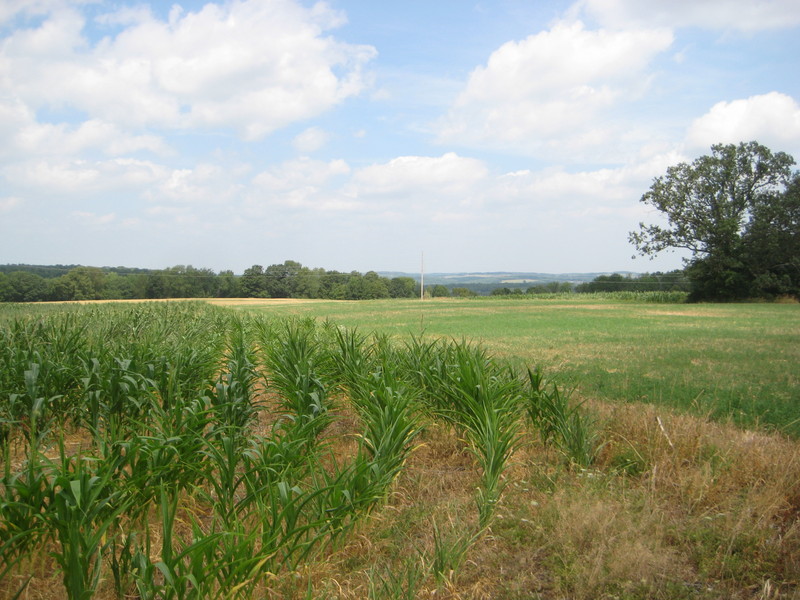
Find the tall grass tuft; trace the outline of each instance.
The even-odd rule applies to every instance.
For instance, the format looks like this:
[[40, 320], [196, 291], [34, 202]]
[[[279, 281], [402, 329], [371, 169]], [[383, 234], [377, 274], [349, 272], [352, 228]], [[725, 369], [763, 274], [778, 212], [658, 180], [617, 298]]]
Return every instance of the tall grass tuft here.
[[571, 403], [568, 396], [562, 393], [556, 384], [545, 382], [541, 371], [528, 369], [527, 394], [525, 400], [528, 416], [533, 425], [539, 430], [542, 440], [557, 447], [571, 463], [579, 467], [587, 468], [593, 464], [599, 451], [598, 432], [592, 419], [584, 413], [580, 404]]

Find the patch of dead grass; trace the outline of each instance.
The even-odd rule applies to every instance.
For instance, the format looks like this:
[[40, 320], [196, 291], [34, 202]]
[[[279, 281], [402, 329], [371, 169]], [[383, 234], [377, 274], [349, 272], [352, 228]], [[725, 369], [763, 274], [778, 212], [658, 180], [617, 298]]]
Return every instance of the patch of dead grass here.
[[[800, 575], [800, 444], [782, 436], [750, 431], [653, 406], [609, 404], [589, 401], [586, 407], [599, 417], [604, 445], [593, 470], [570, 469], [553, 449], [541, 445], [533, 431], [512, 458], [505, 474], [506, 487], [493, 524], [471, 546], [459, 571], [441, 583], [427, 571], [434, 546], [433, 522], [450, 537], [476, 530], [475, 491], [481, 476], [471, 455], [452, 427], [430, 423], [387, 498], [358, 525], [353, 534], [300, 570], [268, 577], [253, 597], [273, 599], [306, 597], [310, 583], [313, 598], [367, 599], [371, 580], [383, 572], [402, 573], [415, 563], [422, 571], [415, 596], [421, 599], [644, 598], [793, 598]], [[57, 599], [63, 596], [60, 579], [46, 553], [0, 584], [0, 596], [9, 594], [22, 576], [34, 575], [25, 598]], [[343, 402], [337, 402], [336, 418], [324, 435], [332, 453], [344, 461], [356, 451], [357, 415]], [[260, 423], [266, 433], [275, 417], [276, 398], [265, 397]], [[114, 597], [107, 582], [96, 597], [101, 600]]]

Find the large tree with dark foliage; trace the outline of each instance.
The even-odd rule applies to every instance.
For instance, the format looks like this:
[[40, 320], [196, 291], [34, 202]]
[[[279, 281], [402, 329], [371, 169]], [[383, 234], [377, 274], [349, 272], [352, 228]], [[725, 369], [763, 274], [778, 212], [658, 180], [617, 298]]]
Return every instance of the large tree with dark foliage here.
[[731, 300], [776, 293], [792, 293], [792, 281], [798, 282], [796, 255], [775, 258], [775, 250], [783, 254], [783, 248], [796, 248], [798, 234], [797, 219], [785, 216], [786, 208], [797, 202], [797, 175], [792, 175], [793, 158], [785, 153], [772, 151], [756, 141], [737, 145], [713, 145], [711, 155], [700, 157], [690, 164], [682, 163], [668, 168], [666, 175], [656, 178], [640, 201], [659, 210], [667, 219], [666, 226], [640, 224], [639, 230], [630, 233], [629, 239], [641, 255], [651, 256], [668, 249], [685, 249], [692, 253], [685, 270], [692, 283], [692, 300]]
[[800, 173], [795, 175], [785, 191], [772, 200], [757, 206], [753, 213], [748, 227], [743, 237], [743, 261], [751, 278], [752, 294], [758, 296], [771, 296], [790, 295], [800, 299]]

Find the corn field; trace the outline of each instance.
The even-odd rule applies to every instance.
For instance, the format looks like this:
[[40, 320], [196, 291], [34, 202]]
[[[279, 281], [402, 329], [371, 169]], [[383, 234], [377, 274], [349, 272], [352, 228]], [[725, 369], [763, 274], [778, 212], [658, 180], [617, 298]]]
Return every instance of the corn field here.
[[[475, 497], [476, 525], [453, 540], [436, 529], [435, 550], [406, 582], [394, 582], [412, 596], [415, 577], [445, 577], [457, 569], [469, 547], [490, 526], [504, 490], [504, 470], [527, 424], [537, 427], [545, 441], [560, 449], [572, 464], [588, 467], [596, 449], [591, 422], [536, 370], [520, 374], [466, 341], [413, 338], [405, 343], [312, 319], [266, 319], [190, 303], [113, 305], [8, 316], [0, 328], [0, 596], [23, 598], [32, 573], [49, 563], [60, 571], [64, 597], [75, 600], [102, 597], [157, 599], [264, 597], [273, 579], [336, 550], [371, 512], [380, 509], [424, 429], [436, 422], [457, 430], [479, 476]], [[374, 574], [375, 591], [392, 583], [385, 576]], [[352, 420], [355, 434], [341, 424]]]

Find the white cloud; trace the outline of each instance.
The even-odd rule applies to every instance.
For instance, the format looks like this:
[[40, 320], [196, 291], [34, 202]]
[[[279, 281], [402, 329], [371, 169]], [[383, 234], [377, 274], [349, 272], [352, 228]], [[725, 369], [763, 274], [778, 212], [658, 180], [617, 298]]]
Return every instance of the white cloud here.
[[462, 196], [469, 193], [487, 177], [488, 171], [484, 163], [477, 159], [461, 157], [454, 153], [447, 153], [440, 157], [414, 156], [400, 156], [386, 163], [368, 166], [359, 170], [354, 174], [352, 182], [356, 194], [360, 197], [390, 196], [405, 201], [420, 201], [428, 203], [436, 203], [441, 196]]
[[115, 221], [116, 217], [115, 213], [99, 214], [91, 212], [81, 211], [75, 211], [71, 214], [84, 224], [94, 227], [100, 227], [109, 225]]
[[618, 105], [633, 101], [642, 94], [648, 83], [647, 66], [654, 56], [668, 48], [672, 42], [672, 34], [668, 30], [589, 31], [579, 22], [559, 22], [552, 29], [531, 36], [519, 42], [508, 42], [492, 53], [486, 65], [474, 69], [464, 90], [440, 125], [439, 141], [518, 150], [526, 153], [551, 155], [556, 152], [567, 155], [586, 147], [597, 147], [620, 134], [613, 123], [602, 125], [597, 124], [609, 120], [607, 113]]
[[299, 134], [294, 138], [292, 143], [294, 148], [300, 152], [305, 153], [310, 153], [320, 149], [328, 142], [330, 135], [325, 131], [317, 127], [310, 127]]
[[165, 179], [169, 170], [155, 163], [129, 158], [118, 158], [100, 161], [60, 158], [53, 157], [23, 161], [6, 166], [0, 173], [10, 185], [21, 189], [30, 190], [45, 197], [60, 198], [78, 194], [108, 192], [115, 190], [123, 192], [140, 191]]
[[8, 197], [0, 198], [0, 212], [4, 212], [9, 211], [21, 204], [21, 199], [17, 197], [12, 196]]
[[118, 157], [140, 152], [154, 153], [163, 156], [172, 155], [173, 151], [161, 136], [150, 133], [135, 134], [121, 129], [115, 124], [97, 119], [91, 119], [75, 124], [38, 122], [32, 109], [18, 100], [0, 100], [0, 138], [5, 141], [0, 148], [0, 158], [14, 169], [27, 162], [51, 161], [57, 157], [62, 161], [77, 161], [82, 155], [99, 152], [107, 156]]
[[147, 151], [164, 155], [170, 152], [168, 147], [160, 137], [152, 134], [134, 135], [127, 134], [111, 123], [93, 119], [84, 122], [74, 128], [63, 123], [55, 124], [31, 122], [21, 127], [13, 138], [16, 148], [24, 154], [34, 156], [57, 155], [68, 156], [82, 153], [87, 150], [98, 149], [109, 155], [116, 156], [142, 151]]
[[234, 174], [218, 165], [204, 163], [200, 163], [191, 168], [177, 169], [170, 170], [166, 177], [161, 178], [157, 185], [146, 193], [148, 199], [160, 202], [173, 202], [187, 204], [196, 207], [200, 205], [215, 205], [226, 204], [236, 199], [243, 186], [236, 181]]
[[37, 28], [18, 29], [5, 39], [0, 56], [0, 73], [5, 91], [21, 98], [30, 108], [68, 107], [88, 113], [92, 118], [126, 127], [185, 127], [234, 128], [244, 139], [258, 139], [292, 122], [313, 117], [364, 88], [363, 67], [376, 54], [372, 47], [341, 43], [323, 33], [343, 23], [341, 15], [321, 4], [308, 9], [291, 0], [245, 0], [222, 5], [208, 4], [196, 12], [172, 11], [167, 22], [154, 18], [149, 11], [119, 12], [106, 16], [105, 22], [128, 25], [123, 31], [92, 46], [83, 35], [84, 17], [74, 9], [51, 12]]
[[602, 26], [618, 28], [637, 27], [686, 27], [691, 26], [707, 28], [750, 32], [794, 27], [800, 24], [800, 3], [794, 0], [600, 0], [581, 0], [572, 7], [574, 12], [584, 11], [596, 19]]
[[253, 182], [257, 187], [273, 191], [284, 191], [304, 185], [314, 187], [319, 187], [326, 184], [332, 177], [349, 174], [350, 168], [344, 160], [322, 161], [302, 158], [295, 160], [291, 160], [271, 168], [255, 176]]
[[275, 207], [302, 209], [345, 211], [356, 208], [358, 203], [342, 195], [339, 188], [340, 178], [350, 174], [350, 168], [344, 160], [319, 161], [307, 158], [303, 158], [282, 163], [260, 173], [253, 178], [251, 187], [248, 191], [244, 205], [248, 215], [257, 218], [268, 218]]
[[716, 143], [737, 143], [755, 140], [768, 146], [775, 151], [781, 150], [793, 152], [800, 150], [800, 104], [790, 96], [776, 92], [770, 93], [716, 104], [704, 115], [694, 121], [689, 128], [687, 135], [687, 143], [696, 148], [707, 148]]

